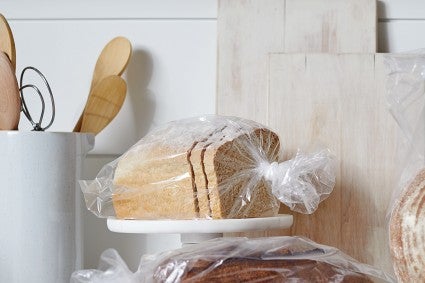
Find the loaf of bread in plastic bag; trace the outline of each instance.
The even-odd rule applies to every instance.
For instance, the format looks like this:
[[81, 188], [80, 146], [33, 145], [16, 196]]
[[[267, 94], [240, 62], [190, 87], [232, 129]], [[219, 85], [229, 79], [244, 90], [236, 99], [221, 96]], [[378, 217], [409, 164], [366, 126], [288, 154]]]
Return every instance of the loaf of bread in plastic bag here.
[[277, 216], [281, 202], [296, 212], [311, 214], [316, 210], [320, 202], [327, 198], [332, 191], [335, 183], [335, 160], [329, 149], [321, 148], [312, 152], [304, 152], [300, 150], [289, 160], [281, 160], [281, 145], [278, 136], [264, 125], [243, 118], [212, 115], [173, 121], [155, 128], [117, 159], [103, 166], [94, 180], [79, 181], [87, 208], [99, 217], [114, 217], [122, 219], [210, 219], [259, 217]]
[[344, 283], [395, 282], [395, 278], [376, 268], [359, 262], [335, 248], [318, 244], [308, 239], [299, 237], [272, 237], [255, 239], [239, 238], [219, 238], [201, 243], [187, 246], [176, 250], [142, 256], [138, 269], [133, 273], [115, 250], [109, 249], [103, 252], [99, 264], [99, 270], [90, 269], [77, 271], [72, 274], [71, 282], [76, 283], [115, 282], [171, 283], [248, 282], [254, 283], [263, 282], [293, 282]]
[[257, 172], [258, 162], [264, 159], [271, 163], [277, 161], [280, 146], [278, 135], [254, 122], [233, 118], [215, 118], [213, 122], [206, 124], [197, 122], [185, 123], [180, 132], [175, 129], [164, 131], [161, 139], [152, 143], [145, 141], [143, 145], [136, 146], [130, 150], [119, 160], [114, 177], [114, 183], [117, 189], [112, 198], [117, 218], [135, 219], [148, 218], [190, 219], [197, 218], [238, 218], [271, 216], [277, 214], [278, 202], [265, 182]]
[[145, 265], [143, 259], [139, 269], [146, 275], [144, 282], [228, 282], [344, 282], [393, 282], [394, 278], [379, 270], [365, 264], [360, 263], [335, 248], [318, 244], [302, 237], [271, 237], [254, 239], [240, 238], [221, 238], [158, 255], [154, 261], [147, 260]]

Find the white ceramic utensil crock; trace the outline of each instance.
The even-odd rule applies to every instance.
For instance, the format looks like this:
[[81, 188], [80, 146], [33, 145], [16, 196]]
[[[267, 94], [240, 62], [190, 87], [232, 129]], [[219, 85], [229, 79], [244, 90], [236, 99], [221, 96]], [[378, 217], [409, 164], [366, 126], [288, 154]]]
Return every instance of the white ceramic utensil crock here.
[[82, 242], [81, 196], [77, 181], [80, 176], [85, 155], [94, 147], [94, 136], [90, 134], [69, 133], [7, 131], [0, 131], [0, 268], [0, 282], [69, 282], [70, 276], [74, 270], [82, 268]]

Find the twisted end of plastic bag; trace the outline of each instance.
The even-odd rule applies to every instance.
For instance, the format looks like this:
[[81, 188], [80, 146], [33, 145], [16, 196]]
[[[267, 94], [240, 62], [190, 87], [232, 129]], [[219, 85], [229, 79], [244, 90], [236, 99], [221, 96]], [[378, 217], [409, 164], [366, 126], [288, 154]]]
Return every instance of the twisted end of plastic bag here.
[[327, 198], [334, 188], [336, 176], [335, 175], [335, 160], [329, 149], [322, 149], [311, 153], [305, 153], [298, 151], [295, 157], [287, 161], [281, 163], [275, 162], [271, 163], [265, 162], [261, 163], [258, 169], [263, 176], [270, 184], [273, 195], [292, 210], [300, 213], [311, 214], [318, 208], [319, 203]]
[[87, 209], [100, 218], [115, 216], [115, 211], [113, 206], [113, 202], [112, 198], [114, 186], [113, 183], [113, 173], [119, 160], [120, 159], [116, 159], [103, 167], [98, 174], [95, 180], [80, 180], [79, 184], [83, 193], [85, 202]]

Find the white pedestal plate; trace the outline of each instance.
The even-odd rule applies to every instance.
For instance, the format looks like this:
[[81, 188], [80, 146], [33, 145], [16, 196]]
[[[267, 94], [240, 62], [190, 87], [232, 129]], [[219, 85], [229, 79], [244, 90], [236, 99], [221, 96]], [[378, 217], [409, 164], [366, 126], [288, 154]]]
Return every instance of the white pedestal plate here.
[[292, 215], [282, 214], [274, 217], [239, 219], [227, 219], [209, 220], [205, 219], [193, 220], [122, 220], [111, 218], [107, 220], [108, 229], [113, 232], [126, 233], [153, 234], [180, 234], [182, 245], [194, 244], [215, 238], [222, 237], [224, 233], [238, 232], [261, 231], [273, 229], [283, 229], [288, 228], [292, 225], [293, 221]]

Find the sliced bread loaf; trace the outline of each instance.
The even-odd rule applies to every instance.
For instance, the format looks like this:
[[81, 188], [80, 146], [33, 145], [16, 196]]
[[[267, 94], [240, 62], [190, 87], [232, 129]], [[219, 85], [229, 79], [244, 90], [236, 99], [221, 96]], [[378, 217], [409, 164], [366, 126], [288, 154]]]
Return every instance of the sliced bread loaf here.
[[257, 170], [259, 162], [266, 160], [272, 162], [277, 160], [280, 145], [277, 135], [258, 124], [237, 118], [228, 118], [218, 117], [200, 127], [193, 124], [177, 125], [181, 128], [169, 128], [145, 139], [125, 154], [118, 162], [113, 181], [115, 188], [112, 199], [117, 218], [136, 219], [182, 219], [205, 218], [233, 218], [271, 216], [277, 213], [279, 205]]

